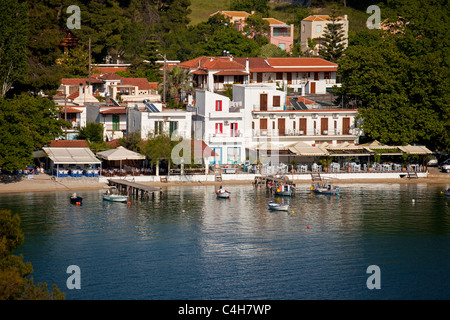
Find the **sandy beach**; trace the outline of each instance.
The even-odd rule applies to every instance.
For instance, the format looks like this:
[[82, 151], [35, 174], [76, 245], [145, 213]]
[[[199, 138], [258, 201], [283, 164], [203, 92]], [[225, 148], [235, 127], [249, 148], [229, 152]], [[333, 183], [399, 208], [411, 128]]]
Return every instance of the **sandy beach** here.
[[[99, 190], [108, 188], [107, 183], [100, 183], [96, 180], [92, 180], [86, 179], [82, 180], [68, 179], [67, 180], [61, 179], [58, 181], [53, 180], [52, 177], [46, 174], [40, 174], [31, 179], [24, 178], [21, 182], [6, 183], [0, 183], [0, 193], [17, 193], [47, 191], [65, 191], [88, 190], [90, 189]], [[343, 184], [355, 183], [364, 184], [382, 183], [387, 184], [409, 183], [412, 184], [416, 183], [439, 184], [443, 184], [443, 188], [450, 188], [450, 174], [440, 173], [437, 168], [433, 168], [427, 178], [411, 179], [404, 178], [388, 179], [341, 179], [336, 183]], [[202, 182], [198, 181], [194, 182], [169, 182], [165, 183], [157, 182], [142, 182], [142, 184], [157, 187], [167, 187], [178, 186], [193, 187], [201, 185], [247, 185], [252, 184], [253, 180], [243, 181]], [[293, 181], [297, 184], [302, 185], [310, 185], [312, 180], [303, 180], [299, 181]]]

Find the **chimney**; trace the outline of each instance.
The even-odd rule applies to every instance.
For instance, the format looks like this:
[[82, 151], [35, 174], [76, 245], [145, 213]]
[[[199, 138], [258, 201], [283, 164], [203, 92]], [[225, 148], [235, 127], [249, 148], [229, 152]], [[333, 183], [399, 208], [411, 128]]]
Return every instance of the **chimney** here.
[[84, 98], [84, 84], [82, 83], [80, 83], [79, 88], [79, 98], [82, 99]]
[[246, 61], [245, 69], [248, 74], [249, 72], [249, 59], [247, 56]]

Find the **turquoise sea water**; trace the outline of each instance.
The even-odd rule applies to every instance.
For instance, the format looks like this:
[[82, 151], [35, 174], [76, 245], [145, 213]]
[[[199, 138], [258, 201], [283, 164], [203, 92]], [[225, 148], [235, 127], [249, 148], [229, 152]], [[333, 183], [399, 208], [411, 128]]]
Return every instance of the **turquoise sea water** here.
[[[69, 203], [70, 192], [36, 192], [0, 195], [0, 208], [9, 209], [20, 215], [26, 241], [17, 253], [33, 264], [35, 282], [55, 283], [66, 295], [67, 299], [244, 299], [450, 299], [450, 201], [439, 192], [449, 185], [405, 184], [341, 184], [341, 193], [337, 196], [311, 194], [308, 185], [300, 185], [295, 197], [280, 199], [290, 204], [290, 212], [272, 212], [267, 209], [267, 201], [274, 198], [262, 188], [256, 189], [252, 186], [225, 186], [232, 194], [230, 200], [215, 198], [214, 186], [172, 187], [165, 190], [165, 198], [146, 201], [134, 200], [131, 205], [101, 201], [102, 191], [81, 191], [77, 193], [85, 198], [80, 208]], [[80, 266], [81, 290], [66, 288], [67, 269], [71, 265]], [[369, 276], [366, 269], [373, 264], [379, 266], [381, 289], [369, 290], [366, 283]]]

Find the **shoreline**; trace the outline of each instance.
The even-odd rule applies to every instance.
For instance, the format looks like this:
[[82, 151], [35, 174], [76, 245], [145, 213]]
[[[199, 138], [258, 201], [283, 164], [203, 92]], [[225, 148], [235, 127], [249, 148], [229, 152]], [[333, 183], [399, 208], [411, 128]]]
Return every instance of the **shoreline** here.
[[[51, 176], [44, 174], [40, 174], [31, 179], [25, 179], [19, 182], [14, 182], [6, 184], [0, 184], [0, 194], [35, 192], [62, 191], [101, 190], [109, 188], [108, 183], [93, 181], [75, 181], [71, 180], [65, 181], [56, 181], [51, 179]], [[334, 184], [420, 184], [424, 183], [429, 184], [447, 184], [450, 188], [450, 175], [440, 174], [431, 174], [426, 178], [411, 179], [403, 178], [362, 179], [335, 179], [329, 181]], [[253, 184], [253, 180], [244, 180], [228, 181], [201, 181], [179, 182], [138, 182], [144, 185], [163, 188], [172, 187], [183, 187], [233, 185], [249, 185]], [[310, 185], [314, 182], [310, 180], [294, 180], [295, 185]]]

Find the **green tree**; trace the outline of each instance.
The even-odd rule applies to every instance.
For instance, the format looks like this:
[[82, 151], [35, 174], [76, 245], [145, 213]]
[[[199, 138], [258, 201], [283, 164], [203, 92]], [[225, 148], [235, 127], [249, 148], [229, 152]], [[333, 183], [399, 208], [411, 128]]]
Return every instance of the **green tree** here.
[[[363, 119], [362, 126], [367, 136], [387, 144], [422, 143], [433, 149], [449, 150], [450, 146], [449, 132], [450, 98], [445, 84], [449, 82], [449, 51], [445, 44], [449, 39], [449, 31], [448, 23], [441, 23], [448, 20], [445, 1], [441, 0], [431, 4], [422, 0], [406, 1], [398, 0], [390, 2], [385, 11], [389, 17], [395, 17], [395, 30], [382, 31], [378, 30], [365, 31], [363, 35], [355, 37], [353, 45], [348, 48], [345, 55], [340, 59], [338, 72], [342, 79], [341, 88], [336, 89], [344, 105], [351, 103], [359, 107], [359, 115]], [[370, 32], [370, 37], [363, 38]]]
[[[166, 79], [166, 99], [173, 100], [175, 106], [180, 106], [181, 102], [181, 97], [183, 92], [187, 93], [191, 93], [193, 90], [192, 86], [189, 83], [189, 70], [177, 67], [173, 67], [167, 74]], [[164, 83], [159, 83], [158, 90], [160, 94], [164, 95]]]
[[142, 144], [141, 153], [147, 156], [150, 160], [153, 165], [159, 165], [160, 161], [165, 160], [168, 164], [168, 170], [170, 166], [172, 154], [172, 150], [180, 141], [172, 141], [168, 133], [164, 132], [156, 134], [154, 133], [149, 133], [148, 140]]
[[260, 57], [266, 58], [271, 57], [288, 57], [290, 56], [288, 52], [280, 48], [273, 44], [266, 44], [260, 48], [260, 51], [258, 55]]
[[246, 11], [250, 13], [253, 11], [258, 12], [265, 16], [269, 15], [269, 0], [231, 0], [230, 9], [230, 10], [241, 11]]
[[331, 23], [326, 24], [323, 37], [320, 40], [320, 47], [319, 54], [325, 59], [332, 62], [336, 62], [344, 54], [345, 46], [344, 39], [345, 41], [343, 24], [339, 22], [338, 18], [334, 15], [330, 16]]
[[118, 144], [119, 145], [136, 152], [141, 152], [142, 144], [143, 142], [141, 138], [141, 133], [139, 132], [132, 132], [134, 133], [129, 133], [124, 136], [124, 137], [119, 139]]
[[19, 169], [23, 169], [28, 165], [32, 163], [32, 152], [53, 140], [52, 139], [61, 135], [63, 130], [60, 127], [70, 125], [62, 120], [58, 120], [59, 109], [53, 102], [45, 98], [28, 96], [24, 94], [10, 99], [0, 99], [0, 138], [0, 167], [6, 170], [11, 171]]
[[103, 136], [104, 128], [102, 123], [98, 123], [88, 122], [85, 127], [80, 128], [79, 133], [77, 137], [78, 140], [85, 140], [89, 143], [96, 142], [102, 142], [104, 141]]
[[255, 40], [259, 46], [264, 45], [269, 43], [268, 34], [270, 30], [269, 22], [263, 19], [261, 13], [256, 13], [247, 17], [245, 21], [246, 24], [244, 28], [244, 31], [247, 35]]
[[70, 51], [68, 55], [65, 56], [60, 59], [60, 65], [66, 77], [78, 77], [82, 78], [89, 75], [89, 54], [88, 49], [82, 46], [78, 46]]
[[28, 277], [34, 272], [32, 266], [28, 261], [25, 265], [22, 255], [18, 256], [10, 254], [24, 243], [24, 236], [23, 232], [20, 228], [20, 219], [17, 214], [13, 216], [9, 210], [0, 210], [0, 300], [65, 300], [64, 294], [54, 284], [52, 292], [47, 289], [47, 283], [34, 284], [33, 279]]
[[24, 77], [27, 71], [26, 54], [28, 31], [28, 17], [26, 3], [20, 3], [16, 0], [4, 1], [0, 2], [0, 89], [0, 97], [4, 97], [6, 94], [18, 80]]
[[197, 52], [201, 55], [220, 56], [223, 54], [223, 50], [227, 50], [235, 57], [256, 56], [259, 50], [258, 44], [253, 40], [245, 36], [235, 28], [229, 27], [230, 28], [220, 29], [216, 31], [212, 36], [208, 38], [206, 43], [202, 46], [201, 51]]

